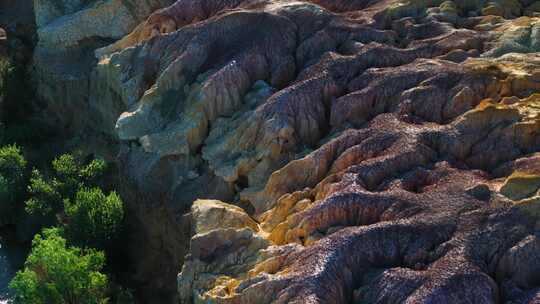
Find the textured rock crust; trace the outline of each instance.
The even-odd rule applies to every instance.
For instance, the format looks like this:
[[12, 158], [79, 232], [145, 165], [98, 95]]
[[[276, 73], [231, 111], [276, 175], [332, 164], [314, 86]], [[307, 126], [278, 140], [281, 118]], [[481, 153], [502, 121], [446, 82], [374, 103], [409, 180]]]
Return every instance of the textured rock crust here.
[[540, 21], [538, 1], [522, 0], [465, 1], [407, 0], [248, 0], [102, 1], [91, 4], [53, 6], [54, 1], [36, 1], [41, 49], [45, 54], [50, 47], [79, 51], [90, 41], [87, 80], [95, 89], [88, 101], [95, 117], [89, 127], [117, 138], [121, 143], [120, 166], [128, 184], [124, 192], [142, 225], [145, 265], [139, 268], [141, 278], [150, 277], [155, 285], [167, 289], [179, 270], [177, 289], [181, 303], [540, 303]]

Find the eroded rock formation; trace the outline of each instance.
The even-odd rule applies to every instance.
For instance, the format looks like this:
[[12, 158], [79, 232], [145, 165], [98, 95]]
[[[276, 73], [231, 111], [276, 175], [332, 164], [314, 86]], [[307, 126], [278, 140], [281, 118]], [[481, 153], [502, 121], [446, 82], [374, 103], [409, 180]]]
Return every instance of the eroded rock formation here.
[[96, 83], [92, 75], [96, 60], [93, 54], [95, 49], [109, 44], [129, 33], [141, 22], [157, 9], [171, 4], [173, 0], [146, 0], [142, 1], [124, 0], [53, 0], [34, 0], [34, 9], [37, 28], [38, 43], [34, 52], [34, 76], [37, 86], [37, 93], [46, 105], [45, 110], [61, 132], [72, 135], [78, 135], [88, 124], [101, 132], [108, 127], [102, 119], [108, 115], [116, 117], [122, 108], [116, 103], [106, 104], [108, 95], [101, 95], [100, 82]]
[[204, 0], [152, 1], [107, 0], [54, 5], [49, 1], [36, 1], [40, 41], [35, 61], [41, 72], [67, 77], [72, 64], [43, 63], [41, 57], [75, 55], [74, 60], [87, 59], [83, 76], [63, 78], [59, 94], [77, 94], [82, 85], [88, 95], [60, 97], [50, 89], [51, 78], [44, 75], [42, 97], [56, 99], [57, 114], [70, 107], [61, 103], [84, 100], [93, 119], [83, 119], [84, 128], [117, 139], [121, 147], [119, 163], [126, 182], [124, 193], [142, 228], [139, 276], [152, 278], [153, 287], [170, 288], [178, 271], [178, 297], [182, 303], [535, 303], [540, 302], [540, 177], [540, 22], [538, 1], [520, 0], [469, 1], [333, 0]]

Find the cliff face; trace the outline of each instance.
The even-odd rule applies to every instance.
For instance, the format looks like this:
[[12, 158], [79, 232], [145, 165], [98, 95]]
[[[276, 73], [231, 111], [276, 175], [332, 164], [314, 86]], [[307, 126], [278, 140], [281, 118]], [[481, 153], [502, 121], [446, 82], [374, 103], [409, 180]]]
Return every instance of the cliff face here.
[[172, 0], [143, 0], [139, 1], [127, 0], [102, 1], [92, 0], [34, 0], [35, 19], [37, 26], [38, 43], [34, 52], [34, 74], [37, 84], [37, 93], [47, 106], [46, 110], [59, 129], [70, 135], [75, 134], [89, 125], [102, 132], [111, 128], [102, 118], [114, 119], [120, 113], [123, 105], [117, 103], [115, 98], [105, 95], [93, 75], [97, 61], [93, 50], [111, 43], [129, 33], [152, 12], [164, 6], [171, 4]]
[[105, 136], [120, 146], [118, 160], [124, 179], [123, 192], [137, 221], [139, 241], [134, 246], [140, 279], [148, 281], [148, 288], [171, 291], [178, 271], [177, 290], [181, 303], [496, 303], [500, 302], [533, 303], [540, 301], [540, 204], [540, 53], [540, 13], [537, 1], [521, 0], [480, 1], [320, 0], [180, 0], [34, 1], [39, 41], [34, 57], [39, 93], [58, 122], [67, 132]]

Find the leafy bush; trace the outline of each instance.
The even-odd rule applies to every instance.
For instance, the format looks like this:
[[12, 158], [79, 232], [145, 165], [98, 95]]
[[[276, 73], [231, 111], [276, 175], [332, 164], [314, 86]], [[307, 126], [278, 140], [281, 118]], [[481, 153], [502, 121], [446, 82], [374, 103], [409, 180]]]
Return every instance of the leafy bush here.
[[4, 147], [0, 149], [0, 174], [5, 178], [12, 189], [18, 192], [24, 190], [25, 174], [26, 167], [27, 163], [22, 154], [20, 148], [14, 145], [10, 145]]
[[73, 197], [81, 187], [89, 186], [93, 186], [97, 184], [99, 178], [103, 176], [107, 170], [107, 166], [104, 160], [100, 159], [94, 159], [87, 164], [85, 164], [78, 158], [71, 154], [64, 154], [52, 161], [52, 166], [59, 181], [61, 190], [65, 197]]
[[66, 227], [67, 234], [74, 243], [82, 245], [100, 248], [104, 248], [119, 235], [124, 216], [123, 203], [118, 195], [113, 191], [107, 196], [98, 188], [92, 189], [83, 189], [78, 192], [73, 203], [69, 203], [65, 208], [68, 223]]
[[79, 176], [79, 173], [81, 169], [78, 163], [73, 155], [69, 154], [65, 154], [53, 160], [52, 165], [53, 169], [55, 173], [57, 184], [58, 190], [62, 193], [64, 197], [70, 198], [74, 196], [78, 189], [82, 185], [82, 181], [83, 182]]
[[15, 304], [34, 304], [65, 303], [96, 304], [107, 303], [108, 299], [106, 295], [108, 279], [101, 271], [105, 263], [105, 257], [102, 252], [91, 250], [82, 250], [76, 247], [68, 247], [65, 240], [60, 234], [59, 229], [47, 229], [41, 234], [36, 235], [32, 243], [32, 250], [25, 263], [25, 268], [17, 273], [9, 285], [13, 295]]
[[[33, 170], [28, 188], [28, 199], [25, 204], [25, 209], [27, 213], [25, 220], [29, 226], [18, 230], [25, 232], [20, 235], [25, 239], [40, 231], [44, 227], [67, 224], [76, 225], [69, 230], [74, 237], [69, 239], [77, 244], [92, 245], [99, 243], [97, 239], [104, 240], [103, 235], [99, 236], [94, 233], [87, 236], [82, 234], [91, 231], [79, 229], [76, 221], [84, 219], [79, 209], [76, 197], [80, 189], [97, 186], [107, 170], [106, 162], [98, 158], [83, 163], [82, 157], [77, 157], [71, 154], [64, 154], [53, 160], [51, 165], [51, 169], [48, 175], [43, 174], [37, 169]], [[77, 219], [72, 221], [66, 213], [69, 206]], [[105, 218], [93, 219], [99, 223], [107, 223]], [[96, 217], [104, 216], [98, 213]], [[90, 240], [83, 243], [82, 240]], [[95, 207], [92, 212], [96, 211]]]
[[30, 197], [26, 202], [26, 210], [29, 214], [47, 216], [45, 217], [53, 216], [63, 208], [63, 199], [62, 195], [59, 191], [60, 186], [58, 181], [56, 179], [46, 180], [38, 169], [34, 169], [31, 174], [30, 183], [28, 187], [28, 193]]
[[0, 224], [12, 223], [17, 206], [18, 200], [22, 200], [26, 180], [25, 175], [26, 167], [27, 163], [18, 147], [14, 145], [11, 145], [0, 148]]
[[44, 216], [50, 216], [62, 212], [66, 201], [72, 201], [79, 190], [84, 187], [89, 187], [97, 185], [99, 178], [106, 174], [107, 167], [106, 162], [100, 159], [95, 159], [86, 164], [71, 154], [64, 154], [52, 161], [52, 176], [47, 178], [37, 170], [33, 170], [28, 189], [30, 199], [26, 203], [26, 209], [29, 214], [40, 214]]
[[99, 178], [103, 177], [108, 169], [107, 163], [102, 159], [94, 159], [89, 163], [81, 168], [79, 175], [82, 180], [87, 184], [92, 185], [96, 185]]

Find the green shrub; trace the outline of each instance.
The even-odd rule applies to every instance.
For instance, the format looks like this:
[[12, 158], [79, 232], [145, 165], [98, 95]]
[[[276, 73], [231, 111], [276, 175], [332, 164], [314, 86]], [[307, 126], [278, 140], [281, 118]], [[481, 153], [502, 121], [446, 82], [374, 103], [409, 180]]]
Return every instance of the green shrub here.
[[101, 159], [94, 159], [85, 165], [81, 160], [80, 157], [76, 157], [71, 154], [64, 154], [52, 161], [52, 166], [57, 177], [61, 184], [60, 185], [62, 189], [61, 192], [67, 197], [73, 197], [81, 187], [85, 187], [95, 186], [98, 182], [100, 178], [104, 176], [107, 170], [107, 166], [105, 161]]
[[20, 191], [24, 190], [25, 174], [26, 167], [27, 163], [21, 152], [20, 148], [15, 145], [11, 145], [0, 148], [0, 174], [5, 177], [8, 182], [13, 190]]
[[54, 215], [62, 210], [63, 206], [63, 197], [59, 190], [60, 186], [58, 181], [55, 179], [49, 180], [45, 179], [38, 169], [33, 169], [29, 185], [27, 190], [30, 197], [26, 202], [25, 210], [32, 215], [39, 215], [49, 217]]
[[79, 175], [82, 180], [89, 185], [95, 185], [98, 183], [98, 179], [104, 176], [108, 169], [107, 163], [102, 159], [93, 159], [91, 162], [81, 168]]
[[45, 216], [51, 216], [62, 212], [66, 201], [73, 201], [79, 189], [86, 187], [91, 187], [97, 185], [100, 178], [105, 175], [107, 168], [106, 162], [100, 159], [95, 159], [86, 164], [76, 157], [71, 154], [64, 154], [52, 161], [52, 173], [50, 177], [46, 177], [37, 170], [33, 170], [28, 189], [29, 197], [26, 203], [26, 211], [31, 214], [39, 214]]
[[25, 172], [27, 163], [18, 147], [14, 145], [11, 145], [0, 148], [0, 225], [13, 223], [14, 216], [18, 206], [17, 205], [24, 195], [24, 189], [26, 181], [26, 176]]
[[[50, 176], [43, 175], [39, 170], [33, 169], [28, 188], [28, 199], [25, 204], [25, 208], [29, 222], [33, 223], [29, 230], [36, 232], [42, 228], [56, 225], [65, 226], [69, 243], [86, 247], [108, 248], [112, 240], [116, 239], [120, 232], [124, 216], [123, 203], [117, 194], [113, 192], [106, 196], [97, 185], [107, 169], [107, 165], [103, 160], [95, 159], [85, 163], [71, 154], [65, 154], [52, 161]], [[0, 194], [1, 192], [1, 178], [0, 180]]]
[[58, 182], [58, 190], [62, 193], [64, 197], [69, 198], [73, 197], [77, 191], [82, 185], [82, 181], [79, 175], [81, 169], [79, 164], [76, 160], [74, 156], [70, 154], [65, 154], [53, 160], [52, 165], [56, 177]]
[[114, 191], [107, 196], [98, 188], [92, 189], [83, 189], [78, 192], [75, 199], [72, 203], [68, 203], [65, 208], [67, 219], [66, 232], [70, 239], [76, 244], [100, 248], [104, 248], [120, 234], [124, 214], [123, 203], [119, 196]]
[[102, 252], [91, 250], [85, 250], [75, 247], [68, 247], [65, 240], [58, 229], [47, 229], [41, 234], [36, 235], [32, 243], [32, 250], [25, 263], [24, 269], [18, 272], [9, 285], [13, 295], [15, 304], [48, 304], [63, 303], [96, 304], [107, 303], [108, 299], [106, 295], [108, 279], [101, 271], [105, 263], [105, 257]]

